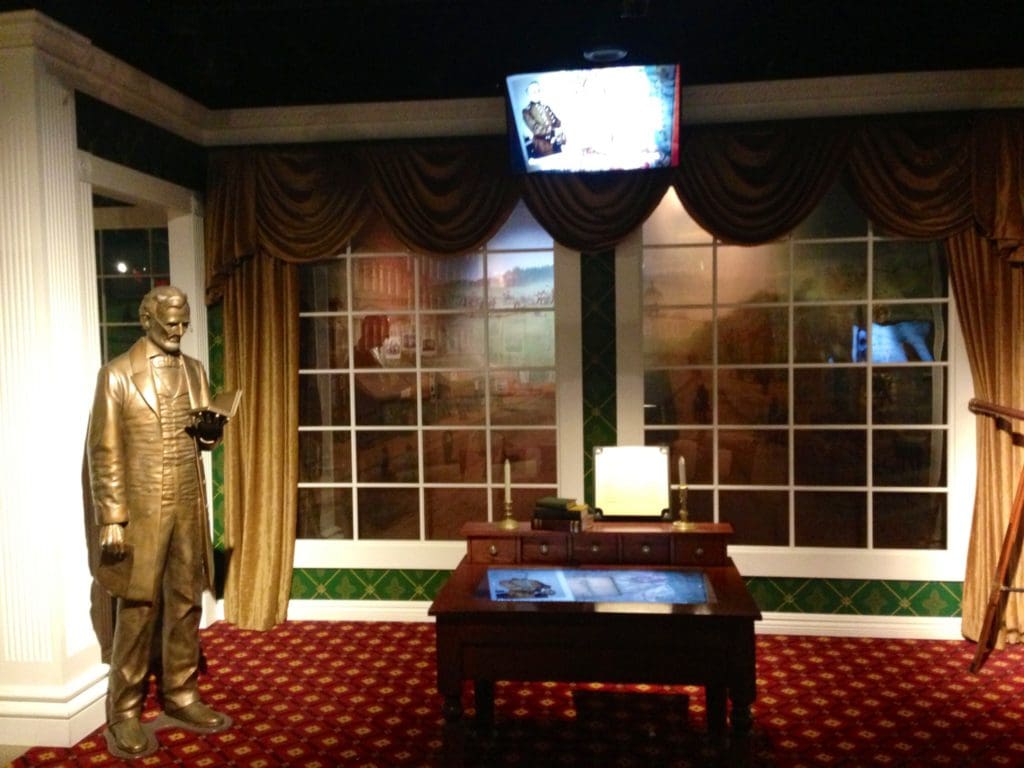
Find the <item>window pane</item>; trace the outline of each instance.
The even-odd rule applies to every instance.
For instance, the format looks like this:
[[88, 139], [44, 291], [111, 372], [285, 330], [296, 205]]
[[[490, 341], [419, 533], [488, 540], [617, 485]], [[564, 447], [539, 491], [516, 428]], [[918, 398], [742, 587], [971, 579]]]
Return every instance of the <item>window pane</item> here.
[[417, 442], [416, 432], [411, 431], [361, 431], [356, 433], [358, 470], [356, 479], [360, 482], [383, 482], [414, 483], [419, 481]]
[[299, 488], [297, 499], [297, 536], [301, 538], [322, 539], [332, 538], [349, 539], [353, 538], [351, 490], [339, 488]]
[[483, 316], [477, 315], [449, 314], [426, 314], [421, 316], [421, 325], [423, 329], [422, 364], [424, 368], [459, 367], [482, 367], [485, 359], [485, 322]]
[[794, 299], [798, 301], [844, 300], [863, 299], [867, 296], [867, 242], [846, 242], [842, 243], [807, 243], [794, 245]]
[[299, 322], [299, 339], [300, 368], [306, 369], [321, 368], [347, 368], [349, 363], [349, 345], [347, 320], [343, 317], [302, 317]]
[[645, 392], [644, 414], [645, 424], [710, 424], [712, 417], [712, 405], [709, 385], [712, 380], [712, 369], [688, 369], [684, 370], [646, 370], [644, 382]]
[[154, 277], [165, 275], [169, 276], [170, 272], [169, 245], [169, 237], [167, 228], [148, 229], [150, 238], [151, 272]]
[[848, 194], [842, 184], [835, 184], [819, 204], [794, 230], [793, 235], [798, 238], [810, 238], [863, 236], [867, 234], [867, 220], [864, 214]]
[[503, 482], [504, 472], [504, 460], [509, 458], [511, 467], [511, 479], [513, 483], [553, 483], [557, 481], [556, 430], [494, 430], [492, 434], [492, 455], [494, 463], [492, 470], [492, 482], [498, 483]]
[[946, 484], [946, 431], [920, 429], [915, 430], [877, 430], [873, 432], [873, 478], [875, 486], [905, 486], [938, 487]]
[[353, 259], [353, 308], [357, 310], [378, 311], [391, 311], [411, 309], [413, 297], [412, 257], [402, 256], [388, 257], [360, 258]]
[[645, 244], [710, 243], [713, 238], [695, 222], [682, 206], [674, 189], [670, 188], [658, 206], [643, 224], [643, 240]]
[[643, 304], [645, 310], [653, 310], [662, 307], [689, 304], [710, 304], [713, 298], [713, 250], [709, 245], [674, 248], [662, 248], [645, 251], [643, 265], [644, 287]]
[[721, 430], [719, 436], [719, 482], [725, 484], [784, 484], [788, 482], [788, 433], [783, 430]]
[[477, 253], [459, 256], [431, 257], [424, 257], [421, 281], [422, 309], [478, 309], [482, 307], [484, 300], [483, 255]]
[[554, 363], [554, 312], [517, 312], [515, 313], [492, 313], [489, 318], [490, 363], [495, 366], [539, 366], [552, 367]]
[[489, 304], [491, 309], [528, 308], [537, 307], [548, 308], [553, 306], [554, 286], [554, 276], [553, 253], [549, 251], [542, 252], [504, 253], [492, 253], [488, 259]]
[[788, 422], [788, 372], [784, 369], [762, 369], [732, 369], [720, 370], [718, 378], [718, 420], [720, 424], [784, 424]]
[[722, 310], [719, 320], [719, 340], [718, 351], [720, 364], [754, 364], [785, 363], [788, 359], [788, 310], [783, 307], [775, 308], [745, 307]]
[[[99, 272], [101, 276], [120, 276], [131, 279], [139, 279], [149, 277], [153, 274], [151, 268], [149, 231], [145, 229], [100, 230], [101, 246]], [[147, 287], [143, 294], [148, 291], [148, 281], [142, 280], [147, 283]]]
[[483, 488], [462, 489], [456, 488], [426, 488], [425, 493], [425, 505], [426, 539], [431, 540], [457, 540], [462, 538], [460, 531], [465, 523], [473, 521], [487, 521], [487, 490]]
[[353, 353], [353, 365], [358, 368], [411, 367], [415, 365], [415, 327], [411, 317], [403, 315], [369, 315], [354, 318], [354, 332], [357, 339]]
[[554, 244], [553, 237], [537, 224], [525, 203], [520, 201], [513, 210], [509, 217], [488, 244], [489, 248], [493, 250], [534, 249], [544, 249], [551, 250]]
[[[670, 449], [669, 466], [676, 467], [680, 456], [686, 459], [687, 480], [689, 484], [704, 484], [712, 482], [713, 469], [712, 454], [713, 436], [711, 430], [646, 430], [645, 435], [645, 445], [652, 446], [668, 445]], [[674, 477], [671, 482], [678, 482]]]
[[735, 544], [779, 546], [789, 546], [789, 497], [787, 492], [757, 491], [722, 491], [720, 495], [720, 520], [734, 525], [735, 536], [730, 541]]
[[107, 277], [100, 280], [105, 322], [119, 322], [134, 323], [138, 329], [139, 307], [142, 299], [154, 286], [149, 279], [140, 279], [129, 277]]
[[795, 498], [795, 545], [805, 547], [837, 547], [862, 548], [867, 547], [866, 494], [853, 492], [797, 492]]
[[866, 484], [866, 432], [862, 430], [797, 430], [794, 435], [795, 461], [795, 477], [797, 485], [817, 485], [862, 486]]
[[415, 540], [420, 538], [419, 512], [419, 491], [414, 488], [364, 488], [357, 489], [359, 516], [358, 531], [360, 539], [411, 539]]
[[788, 301], [789, 295], [789, 246], [785, 243], [775, 243], [751, 247], [721, 246], [718, 250], [718, 302], [723, 303], [757, 303]]
[[426, 425], [476, 425], [484, 423], [484, 377], [481, 372], [432, 372], [424, 374], [424, 379], [427, 398], [423, 405], [423, 420]]
[[[687, 504], [687, 519], [692, 522], [714, 522], [714, 493], [709, 490], [695, 490], [691, 488], [686, 494]], [[670, 509], [673, 519], [678, 519], [679, 505], [679, 494], [674, 492], [670, 494]]]
[[308, 265], [299, 270], [300, 282], [300, 312], [343, 311], [347, 305], [346, 260], [337, 259]]
[[361, 373], [355, 375], [356, 393], [356, 419], [358, 425], [411, 425], [416, 423], [416, 375], [412, 373], [403, 374], [381, 373]]
[[929, 367], [896, 367], [876, 368], [873, 372], [872, 397], [873, 421], [877, 424], [947, 424], [947, 402], [946, 373], [945, 368]]
[[644, 312], [644, 354], [645, 366], [649, 368], [678, 365], [707, 364], [712, 363], [712, 311], [708, 309], [663, 309]]
[[873, 497], [873, 543], [876, 548], [946, 549], [946, 493], [875, 493]]
[[890, 299], [911, 298], [946, 298], [948, 294], [947, 262], [943, 248], [938, 242], [901, 241], [878, 241], [874, 247], [874, 294], [876, 298]]
[[794, 363], [819, 363], [850, 362], [864, 359], [856, 355], [855, 338], [862, 326], [865, 310], [863, 304], [839, 306], [799, 306], [794, 308]]
[[481, 483], [486, 481], [485, 433], [477, 430], [431, 430], [423, 432], [425, 483]]
[[492, 376], [491, 413], [491, 423], [503, 425], [555, 425], [555, 373], [550, 370], [521, 370], [519, 371], [495, 371]]
[[[876, 363], [945, 360], [946, 324], [946, 304], [880, 304], [875, 306], [871, 334], [872, 361]], [[861, 349], [866, 349], [866, 339], [859, 329], [858, 343]]]
[[866, 420], [866, 372], [862, 367], [833, 366], [824, 368], [794, 368], [794, 422], [798, 424], [864, 424]]
[[299, 482], [337, 483], [352, 481], [351, 446], [350, 433], [346, 431], [321, 431], [300, 431], [299, 436]]
[[105, 359], [109, 360], [118, 355], [128, 350], [134, 342], [138, 340], [142, 334], [141, 327], [136, 324], [131, 326], [106, 326], [105, 331], [105, 336], [106, 352]]
[[299, 426], [341, 426], [350, 424], [349, 383], [348, 374], [300, 374], [299, 379]]

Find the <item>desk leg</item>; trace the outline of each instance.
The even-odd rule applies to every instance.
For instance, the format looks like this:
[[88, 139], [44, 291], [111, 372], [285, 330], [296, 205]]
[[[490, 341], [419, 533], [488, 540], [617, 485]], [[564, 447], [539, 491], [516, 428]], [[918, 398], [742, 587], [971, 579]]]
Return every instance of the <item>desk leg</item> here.
[[713, 744], [721, 746], [725, 741], [727, 726], [727, 699], [725, 686], [719, 685], [705, 685], [706, 715], [709, 736]]
[[461, 719], [463, 712], [462, 699], [461, 652], [456, 629], [439, 620], [437, 624], [436, 646], [437, 650], [437, 689], [443, 698], [442, 714], [447, 722], [454, 722]]
[[476, 718], [477, 722], [483, 725], [489, 725], [494, 723], [494, 695], [495, 685], [494, 681], [478, 679], [474, 681], [474, 687]]

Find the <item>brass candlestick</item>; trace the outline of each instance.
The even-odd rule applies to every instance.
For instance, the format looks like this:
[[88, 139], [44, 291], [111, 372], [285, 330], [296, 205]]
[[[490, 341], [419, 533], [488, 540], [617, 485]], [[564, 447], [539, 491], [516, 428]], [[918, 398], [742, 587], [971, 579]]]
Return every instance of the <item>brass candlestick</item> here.
[[512, 514], [512, 503], [510, 499], [504, 502], [505, 515], [503, 520], [497, 523], [497, 528], [504, 530], [514, 530], [518, 529], [519, 525], [517, 520], [515, 520]]
[[690, 521], [688, 516], [687, 501], [687, 485], [681, 484], [678, 491], [679, 497], [679, 508], [677, 518], [672, 525], [674, 530], [695, 530], [696, 524]]

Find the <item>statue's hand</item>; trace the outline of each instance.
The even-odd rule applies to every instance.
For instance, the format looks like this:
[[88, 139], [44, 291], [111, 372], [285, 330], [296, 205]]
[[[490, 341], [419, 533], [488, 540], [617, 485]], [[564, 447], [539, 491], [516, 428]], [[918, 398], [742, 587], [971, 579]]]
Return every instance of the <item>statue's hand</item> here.
[[201, 411], [194, 416], [193, 422], [185, 431], [205, 444], [212, 444], [221, 439], [224, 426], [227, 420], [224, 416], [210, 411]]
[[128, 554], [128, 546], [125, 541], [124, 528], [121, 524], [114, 524], [103, 525], [100, 529], [100, 544], [103, 552], [119, 560]]

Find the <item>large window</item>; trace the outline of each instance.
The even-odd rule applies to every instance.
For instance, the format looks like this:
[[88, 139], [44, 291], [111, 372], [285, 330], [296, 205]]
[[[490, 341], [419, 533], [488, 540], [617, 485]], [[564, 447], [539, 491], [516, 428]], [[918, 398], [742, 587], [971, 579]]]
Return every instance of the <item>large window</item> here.
[[117, 220], [105, 226], [106, 212], [119, 209], [104, 198], [98, 198], [100, 205], [96, 210], [95, 246], [97, 269], [102, 359], [106, 362], [126, 350], [142, 335], [138, 311], [142, 299], [154, 286], [170, 284], [170, 263], [167, 226], [147, 226], [146, 222], [136, 226], [128, 226]]
[[516, 517], [528, 519], [535, 497], [555, 493], [558, 486], [553, 242], [521, 208], [482, 250], [459, 256], [422, 256], [404, 251], [383, 227], [371, 227], [344, 255], [301, 267], [298, 538], [310, 539], [395, 540], [454, 540], [465, 521], [499, 519], [504, 513], [504, 464], [509, 461]]
[[643, 231], [644, 441], [671, 446], [672, 461], [685, 458], [689, 485], [688, 505], [691, 519], [729, 521], [736, 530], [735, 543], [770, 547], [944, 550], [947, 546], [947, 468], [949, 464], [949, 366], [950, 306], [945, 255], [941, 243], [900, 240], [876, 231], [838, 187], [808, 220], [784, 240], [757, 247], [730, 246], [715, 241], [689, 218], [671, 191]]

